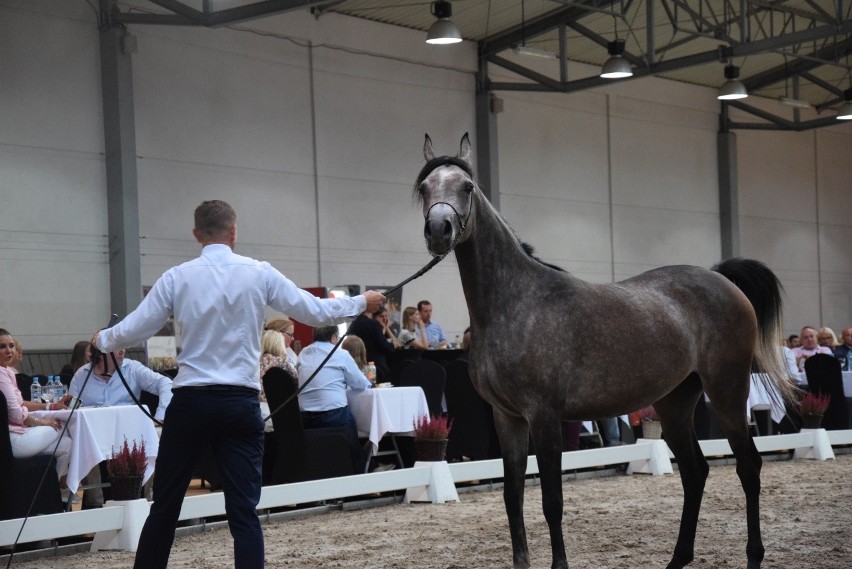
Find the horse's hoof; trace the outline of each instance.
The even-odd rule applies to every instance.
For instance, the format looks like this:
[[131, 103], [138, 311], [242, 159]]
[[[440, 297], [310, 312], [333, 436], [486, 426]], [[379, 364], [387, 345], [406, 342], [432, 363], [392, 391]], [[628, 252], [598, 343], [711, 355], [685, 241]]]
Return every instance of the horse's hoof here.
[[753, 561], [749, 560], [747, 565], [747, 569], [760, 569], [761, 565], [761, 561]]

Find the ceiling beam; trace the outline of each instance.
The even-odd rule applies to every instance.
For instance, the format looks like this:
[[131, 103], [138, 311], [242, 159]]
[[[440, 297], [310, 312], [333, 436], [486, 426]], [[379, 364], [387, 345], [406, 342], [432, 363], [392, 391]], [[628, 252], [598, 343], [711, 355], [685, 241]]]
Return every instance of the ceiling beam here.
[[200, 12], [177, 0], [148, 0], [153, 3], [172, 12], [171, 14], [150, 14], [134, 12], [125, 13], [112, 11], [107, 16], [108, 22], [120, 24], [186, 25], [201, 25], [207, 27], [217, 27], [287, 12], [299, 9], [318, 7], [339, 2], [341, 0], [266, 0], [218, 11]]

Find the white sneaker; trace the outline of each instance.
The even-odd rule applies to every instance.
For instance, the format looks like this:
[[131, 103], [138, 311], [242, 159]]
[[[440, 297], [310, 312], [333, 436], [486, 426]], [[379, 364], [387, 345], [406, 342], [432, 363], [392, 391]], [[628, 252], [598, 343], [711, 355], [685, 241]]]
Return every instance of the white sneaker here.
[[370, 471], [372, 473], [390, 471], [394, 469], [395, 469], [395, 464], [380, 464], [380, 465], [376, 467]]

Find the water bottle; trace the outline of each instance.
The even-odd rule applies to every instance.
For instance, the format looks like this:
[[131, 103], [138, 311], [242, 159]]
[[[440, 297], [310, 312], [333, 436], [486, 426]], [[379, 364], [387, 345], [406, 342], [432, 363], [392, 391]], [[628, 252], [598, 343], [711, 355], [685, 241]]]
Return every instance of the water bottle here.
[[461, 344], [460, 337], [457, 333], [457, 335], [455, 335], [455, 342], [453, 347], [456, 349], [460, 349], [461, 348]]
[[48, 403], [53, 403], [56, 399], [56, 386], [54, 382], [54, 376], [48, 376], [48, 380], [44, 390], [44, 394], [50, 396], [46, 401]]
[[67, 394], [68, 390], [67, 386], [62, 382], [60, 376], [55, 376], [55, 381], [57, 390], [56, 399], [57, 402], [61, 400]]
[[33, 382], [31, 386], [31, 401], [41, 403], [42, 388], [37, 377], [33, 377]]
[[368, 380], [369, 380], [371, 384], [375, 385], [376, 381], [376, 367], [373, 361], [369, 361], [366, 370], [366, 376]]

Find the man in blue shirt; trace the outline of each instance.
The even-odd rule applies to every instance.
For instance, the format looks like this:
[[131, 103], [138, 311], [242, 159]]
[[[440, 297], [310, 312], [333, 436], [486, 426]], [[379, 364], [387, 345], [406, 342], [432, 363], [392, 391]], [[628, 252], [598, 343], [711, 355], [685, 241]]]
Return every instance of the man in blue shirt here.
[[[69, 388], [69, 394], [78, 398], [83, 406], [102, 406], [131, 405], [135, 404], [116, 371], [111, 354], [98, 356], [98, 362], [87, 381], [92, 364], [88, 363], [79, 368], [72, 378]], [[114, 352], [122, 375], [138, 400], [144, 390], [159, 397], [159, 403], [154, 416], [157, 420], [162, 421], [172, 396], [172, 380], [148, 368], [138, 361], [125, 359], [125, 350], [121, 349]]]
[[440, 324], [431, 320], [432, 310], [432, 304], [427, 300], [421, 300], [417, 305], [421, 320], [424, 324], [430, 349], [446, 348], [447, 344], [447, 340]]
[[193, 235], [202, 246], [201, 256], [164, 272], [138, 307], [115, 327], [97, 332], [92, 341], [103, 352], [138, 343], [156, 333], [171, 315], [182, 332], [182, 350], [178, 358], [179, 371], [173, 382], [173, 397], [166, 413], [156, 464], [154, 500], [139, 541], [134, 568], [139, 569], [166, 569], [183, 499], [197, 461], [207, 449], [211, 448], [222, 478], [227, 517], [234, 544], [235, 568], [240, 569], [261, 569], [264, 565], [263, 536], [256, 511], [261, 489], [261, 467], [263, 451], [263, 425], [259, 403], [260, 338], [266, 305], [311, 326], [337, 323], [353, 317], [371, 307], [373, 311], [386, 299], [375, 290], [350, 298], [320, 299], [301, 289], [266, 262], [234, 254], [237, 235], [236, 214], [229, 204], [219, 200], [205, 201], [195, 209]]
[[[346, 428], [353, 464], [357, 472], [364, 472], [365, 460], [363, 450], [359, 443], [356, 422], [349, 408], [346, 394], [347, 388], [356, 391], [363, 391], [371, 387], [370, 381], [365, 377], [352, 357], [345, 349], [335, 350], [331, 357], [301, 393], [298, 399], [302, 417], [302, 423], [305, 429], [342, 426]], [[299, 357], [298, 372], [298, 381], [300, 387], [310, 378], [334, 347], [339, 338], [337, 326], [327, 326], [314, 329], [314, 342], [302, 350]]]
[[[77, 370], [70, 383], [69, 395], [78, 398], [83, 406], [101, 406], [134, 405], [135, 403], [122, 382], [112, 360], [112, 354], [101, 354], [97, 359], [96, 365], [92, 371], [92, 363], [85, 364]], [[152, 370], [135, 360], [125, 359], [125, 350], [121, 349], [114, 352], [121, 373], [136, 398], [140, 399], [142, 391], [146, 391], [159, 397], [159, 403], [154, 415], [155, 419], [162, 421], [172, 396], [172, 380]], [[87, 485], [96, 485], [84, 491], [83, 509], [101, 507], [104, 502], [103, 490], [98, 485], [102, 482], [101, 469], [98, 464], [86, 476], [83, 481]]]

